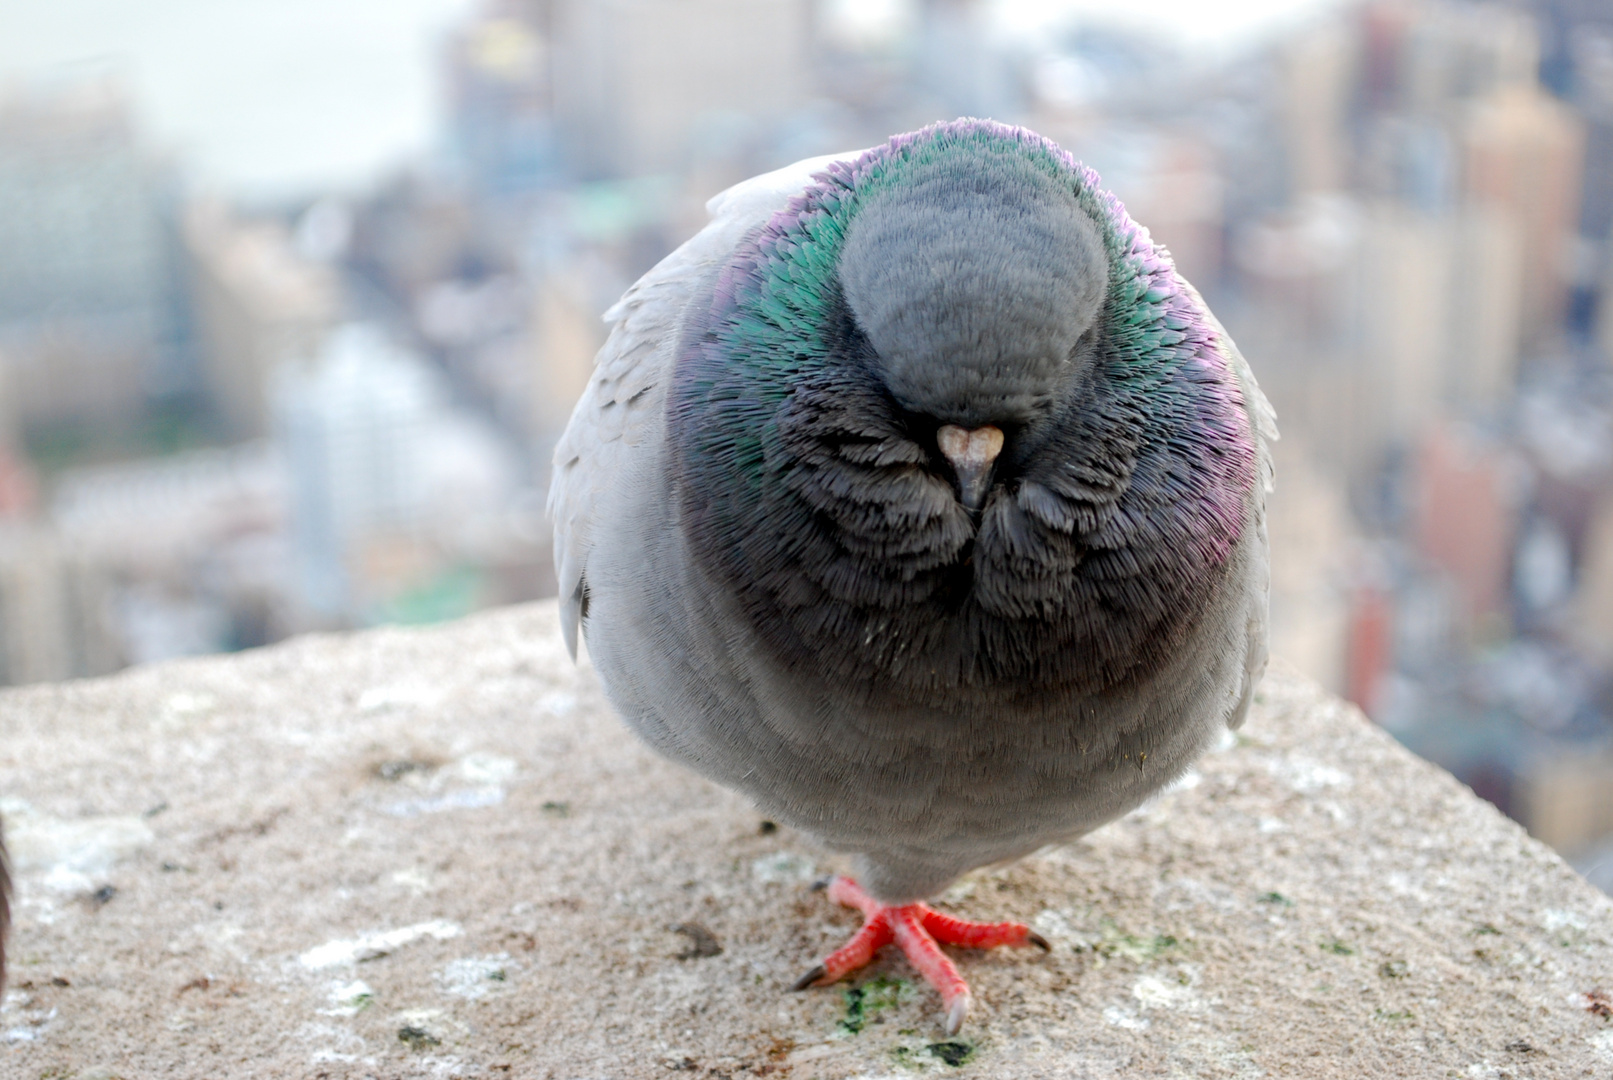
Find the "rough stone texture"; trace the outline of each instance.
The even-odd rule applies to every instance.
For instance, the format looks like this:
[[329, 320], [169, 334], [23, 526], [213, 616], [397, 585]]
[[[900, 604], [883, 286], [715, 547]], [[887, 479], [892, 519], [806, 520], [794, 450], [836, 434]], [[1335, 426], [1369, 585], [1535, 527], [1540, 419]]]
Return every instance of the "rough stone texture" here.
[[0, 694], [0, 788], [21, 866], [15, 981], [0, 1012], [0, 1074], [9, 1077], [666, 1077], [876, 1077], [1613, 1076], [1613, 923], [1613, 904], [1482, 801], [1295, 675], [1273, 674], [1244, 732], [1156, 803], [1070, 847], [964, 881], [941, 905], [966, 916], [1031, 920], [1056, 948], [961, 956], [978, 1003], [962, 1040], [947, 1046], [936, 1000], [895, 955], [880, 959], [849, 998], [843, 987], [790, 994], [783, 988], [856, 925], [807, 886], [835, 860], [789, 830], [767, 830], [744, 802], [654, 757], [612, 718], [592, 676], [565, 660], [552, 605], [542, 603], [436, 628], [308, 638], [252, 654], [167, 664], [104, 680], [21, 689]]

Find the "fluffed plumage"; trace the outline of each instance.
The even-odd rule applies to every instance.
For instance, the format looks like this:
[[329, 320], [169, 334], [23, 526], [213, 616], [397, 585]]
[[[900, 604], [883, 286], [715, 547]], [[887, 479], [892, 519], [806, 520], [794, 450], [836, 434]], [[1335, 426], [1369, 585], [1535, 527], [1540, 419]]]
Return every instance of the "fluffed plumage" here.
[[[711, 224], [646, 275], [606, 315], [614, 327], [556, 453], [551, 500], [565, 635], [574, 652], [579, 624], [610, 698], [630, 725], [662, 753], [754, 798], [761, 811], [857, 856], [862, 884], [881, 903], [921, 901], [965, 872], [1078, 836], [1132, 809], [1180, 774], [1225, 728], [1241, 722], [1265, 662], [1268, 565], [1264, 517], [1274, 419], [1245, 362], [1199, 295], [1091, 172], [1040, 135], [990, 122], [963, 120], [900, 136], [866, 152], [808, 161], [741, 184], [710, 201]], [[965, 504], [937, 435], [947, 427], [1003, 432], [978, 513]]]

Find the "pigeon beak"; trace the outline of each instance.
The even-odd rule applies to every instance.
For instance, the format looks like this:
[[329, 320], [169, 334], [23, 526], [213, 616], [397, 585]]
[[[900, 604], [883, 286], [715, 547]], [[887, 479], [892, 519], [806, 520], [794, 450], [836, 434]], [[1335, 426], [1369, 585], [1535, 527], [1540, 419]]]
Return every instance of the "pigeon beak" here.
[[960, 500], [971, 513], [979, 512], [989, 488], [994, 463], [1003, 448], [1004, 436], [999, 428], [989, 425], [970, 430], [954, 425], [944, 425], [937, 431], [937, 445], [952, 466], [956, 476]]

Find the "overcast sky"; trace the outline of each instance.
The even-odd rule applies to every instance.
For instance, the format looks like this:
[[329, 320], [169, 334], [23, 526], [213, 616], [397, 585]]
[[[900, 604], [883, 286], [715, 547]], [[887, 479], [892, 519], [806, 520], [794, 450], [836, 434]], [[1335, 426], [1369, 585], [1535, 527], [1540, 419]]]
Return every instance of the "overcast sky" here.
[[[0, 83], [60, 79], [87, 68], [110, 67], [129, 83], [149, 140], [179, 157], [205, 183], [235, 192], [268, 193], [363, 183], [379, 171], [429, 149], [437, 129], [435, 47], [444, 30], [473, 8], [476, 0], [0, 0]], [[1222, 49], [1270, 30], [1338, 0], [1149, 0], [1144, 4], [1094, 0], [995, 0], [1000, 27], [1019, 37], [1075, 12], [1150, 27], [1208, 49]], [[904, 0], [830, 0], [878, 33], [880, 19], [899, 21]]]

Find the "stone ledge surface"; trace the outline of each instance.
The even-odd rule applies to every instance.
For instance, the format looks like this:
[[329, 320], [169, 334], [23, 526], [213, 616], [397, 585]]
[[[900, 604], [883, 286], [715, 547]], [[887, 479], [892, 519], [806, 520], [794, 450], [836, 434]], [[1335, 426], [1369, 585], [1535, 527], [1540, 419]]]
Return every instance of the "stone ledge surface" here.
[[12, 986], [0, 1010], [0, 1073], [7, 1077], [774, 1077], [1613, 1077], [1613, 903], [1448, 775], [1408, 754], [1358, 714], [1282, 668], [1269, 677], [1246, 729], [1152, 805], [1068, 847], [965, 880], [941, 905], [969, 917], [1027, 919], [1053, 940], [1054, 950], [961, 955], [977, 1008], [955, 1046], [941, 1036], [939, 1004], [895, 955], [882, 957], [850, 996], [840, 987], [790, 995], [784, 987], [856, 925], [807, 886], [836, 861], [791, 830], [767, 830], [745, 802], [655, 757], [613, 718], [592, 675], [564, 657], [552, 602], [496, 612], [443, 627], [306, 638], [255, 653], [166, 664], [99, 680], [0, 693], [0, 801], [12, 830], [21, 888]]

